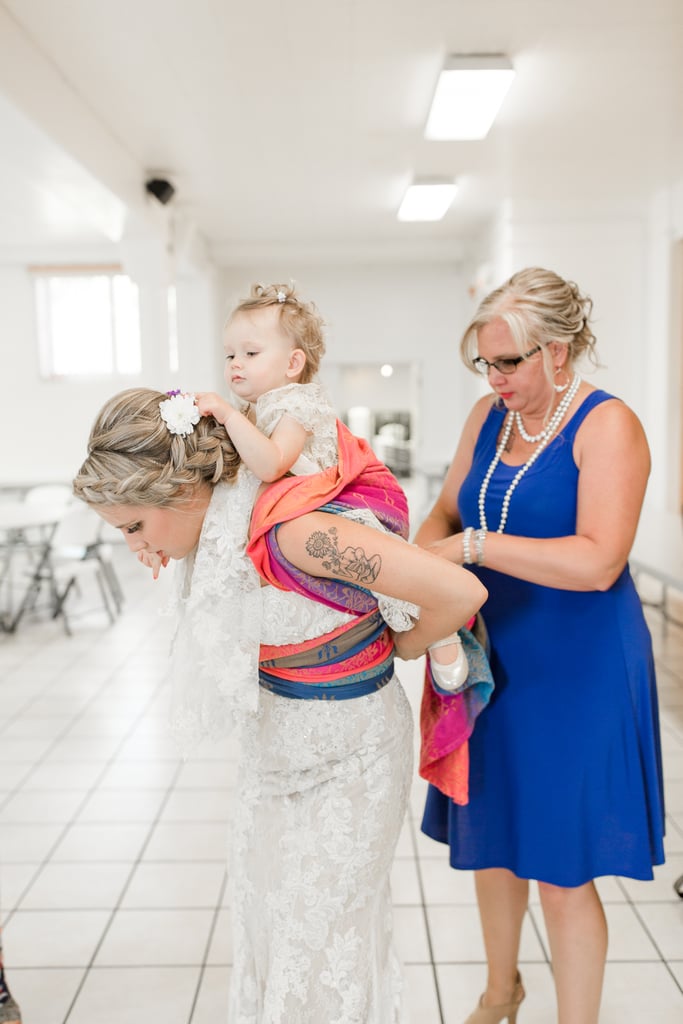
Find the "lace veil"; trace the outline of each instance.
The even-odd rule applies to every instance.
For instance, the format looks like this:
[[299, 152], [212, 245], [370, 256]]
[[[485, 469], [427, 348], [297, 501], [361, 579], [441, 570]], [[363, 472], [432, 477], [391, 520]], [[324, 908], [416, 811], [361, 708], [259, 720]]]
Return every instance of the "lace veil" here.
[[262, 598], [259, 577], [245, 550], [252, 508], [260, 481], [242, 467], [234, 483], [216, 485], [206, 514], [197, 550], [176, 565], [175, 592], [169, 611], [178, 618], [171, 650], [171, 728], [184, 757], [205, 737], [216, 739], [229, 733], [245, 714], [255, 712], [258, 705], [258, 665], [262, 610]]

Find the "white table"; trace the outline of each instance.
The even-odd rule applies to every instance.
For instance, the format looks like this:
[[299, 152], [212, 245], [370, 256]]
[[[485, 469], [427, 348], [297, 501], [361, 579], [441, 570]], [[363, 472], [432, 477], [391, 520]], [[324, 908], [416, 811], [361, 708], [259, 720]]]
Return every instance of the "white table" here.
[[[0, 596], [4, 588], [7, 592], [6, 599], [0, 610], [0, 630], [11, 633], [15, 631], [27, 609], [31, 606], [41, 587], [46, 580], [55, 594], [54, 579], [51, 561], [52, 542], [57, 528], [66, 511], [65, 503], [33, 503], [18, 501], [0, 502]], [[19, 601], [14, 605], [10, 591], [12, 565], [21, 550], [32, 555]]]

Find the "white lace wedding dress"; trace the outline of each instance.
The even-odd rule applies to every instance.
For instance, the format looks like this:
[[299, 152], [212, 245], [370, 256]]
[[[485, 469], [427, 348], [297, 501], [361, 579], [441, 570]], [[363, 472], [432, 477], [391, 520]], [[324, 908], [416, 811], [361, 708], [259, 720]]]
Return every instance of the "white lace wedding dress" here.
[[[292, 700], [261, 691], [258, 714], [249, 718], [242, 735], [242, 760], [230, 868], [234, 953], [229, 1024], [397, 1024], [405, 1019], [400, 968], [392, 946], [392, 913], [389, 878], [395, 847], [404, 817], [412, 773], [412, 723], [410, 706], [396, 678], [375, 694], [339, 702]], [[263, 638], [265, 643], [286, 644], [322, 635], [347, 617], [301, 596], [264, 588]]]
[[[205, 735], [222, 736], [235, 724], [239, 725], [241, 758], [229, 870], [234, 947], [229, 1024], [397, 1024], [405, 1020], [400, 968], [392, 946], [392, 910], [388, 878], [411, 784], [413, 743], [411, 708], [397, 678], [370, 695], [340, 702], [283, 698], [258, 687], [259, 645], [297, 643], [326, 634], [352, 617], [297, 594], [263, 586], [244, 550], [258, 481], [242, 466], [235, 483], [216, 485], [196, 552], [178, 565], [176, 605], [178, 620], [172, 659], [173, 688], [172, 727], [185, 754]], [[396, 629], [408, 629], [417, 608], [404, 602], [380, 598], [381, 614]], [[349, 517], [377, 523], [366, 511], [349, 513]]]

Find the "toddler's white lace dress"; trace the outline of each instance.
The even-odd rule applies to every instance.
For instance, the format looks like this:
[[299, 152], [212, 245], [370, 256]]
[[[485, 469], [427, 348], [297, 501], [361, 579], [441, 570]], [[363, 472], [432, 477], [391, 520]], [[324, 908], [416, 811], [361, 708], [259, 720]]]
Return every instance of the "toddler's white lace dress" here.
[[255, 404], [256, 426], [269, 438], [284, 413], [291, 416], [309, 432], [302, 452], [290, 471], [296, 475], [308, 475], [335, 465], [338, 459], [337, 444], [336, 414], [324, 390], [317, 380], [304, 384], [293, 383], [267, 392], [260, 396]]
[[[288, 699], [258, 688], [258, 645], [297, 643], [325, 634], [352, 617], [294, 593], [261, 586], [256, 571], [244, 552], [251, 509], [259, 482], [243, 467], [234, 484], [215, 487], [196, 553], [178, 566], [178, 624], [172, 662], [175, 677], [172, 724], [186, 753], [205, 734], [223, 735], [233, 722], [239, 725], [241, 760], [231, 840], [229, 880], [234, 949], [228, 1024], [398, 1024], [405, 1020], [400, 967], [392, 946], [392, 910], [388, 875], [404, 817], [412, 774], [412, 712], [397, 678], [375, 692], [352, 700], [332, 701]], [[415, 606], [382, 598], [379, 603], [384, 617], [395, 629], [407, 629]], [[368, 519], [365, 511], [351, 517]]]

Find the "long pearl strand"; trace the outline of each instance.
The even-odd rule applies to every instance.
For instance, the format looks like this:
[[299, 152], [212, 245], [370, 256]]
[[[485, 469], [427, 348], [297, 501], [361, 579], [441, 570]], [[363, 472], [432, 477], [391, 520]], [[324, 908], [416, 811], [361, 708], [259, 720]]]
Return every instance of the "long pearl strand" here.
[[[539, 444], [526, 463], [522, 465], [511, 482], [503, 498], [500, 522], [496, 532], [503, 533], [506, 525], [511, 497], [515, 489], [524, 475], [536, 461], [549, 442], [562, 421], [581, 383], [581, 377], [576, 373], [571, 384], [546, 427], [539, 435], [533, 436], [528, 435], [520, 428], [520, 433], [525, 440], [533, 442], [539, 440]], [[517, 422], [519, 427], [519, 413], [508, 414], [506, 426], [496, 451], [480, 487], [478, 502], [480, 525], [484, 531], [488, 530], [485, 511], [485, 503], [486, 495], [491, 478], [505, 450], [511, 434], [513, 423]]]

